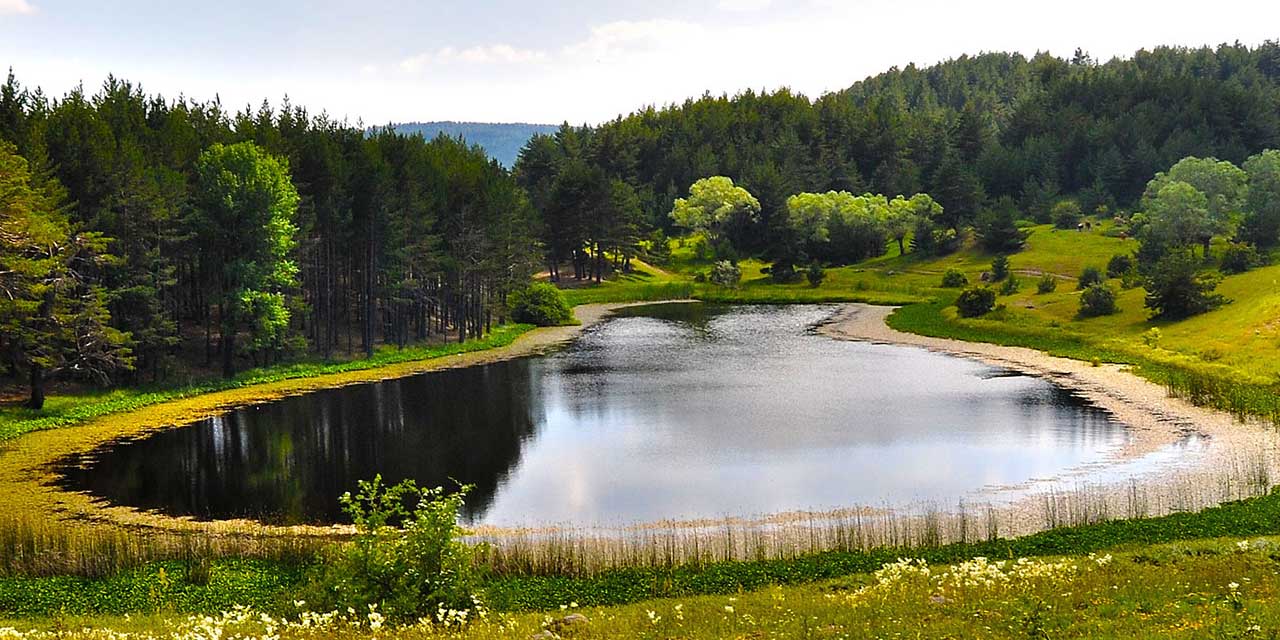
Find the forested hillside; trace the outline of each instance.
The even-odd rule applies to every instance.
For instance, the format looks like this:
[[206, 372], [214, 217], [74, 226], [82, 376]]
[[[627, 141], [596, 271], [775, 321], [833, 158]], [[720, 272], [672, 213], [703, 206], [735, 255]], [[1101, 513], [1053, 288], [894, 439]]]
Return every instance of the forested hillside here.
[[509, 169], [514, 163], [520, 150], [534, 134], [551, 134], [559, 128], [555, 125], [516, 123], [486, 123], [439, 121], [437, 122], [423, 122], [399, 123], [390, 125], [394, 131], [407, 135], [419, 134], [428, 139], [434, 138], [441, 134], [451, 137], [460, 138], [467, 143], [483, 148], [488, 155]]
[[[1215, 49], [1159, 48], [1101, 64], [1080, 51], [1069, 60], [1041, 54], [1030, 59], [1018, 54], [992, 53], [955, 59], [932, 67], [896, 69], [813, 100], [786, 91], [703, 97], [664, 109], [648, 108], [593, 128], [564, 128], [552, 136], [536, 136], [523, 151], [515, 172], [546, 220], [544, 241], [550, 246], [579, 243], [593, 232], [575, 216], [598, 222], [599, 216], [573, 204], [576, 183], [594, 171], [600, 181], [615, 181], [632, 193], [639, 211], [629, 217], [609, 208], [608, 217], [644, 227], [676, 228], [668, 212], [696, 180], [719, 175], [731, 178], [759, 199], [760, 212], [740, 234], [746, 251], [758, 254], [780, 251], [774, 244], [791, 242], [775, 229], [791, 194], [830, 191], [908, 196], [927, 192], [944, 208], [942, 223], [956, 230], [974, 221], [986, 210], [1015, 211], [1018, 216], [1046, 222], [1059, 199], [1073, 197], [1087, 214], [1134, 210], [1152, 176], [1188, 156], [1213, 157], [1239, 164], [1261, 150], [1280, 146], [1280, 44], [1271, 41], [1261, 46], [1223, 45]], [[603, 236], [629, 235], [596, 231]]]
[[40, 404], [45, 376], [132, 383], [197, 376], [202, 367], [225, 373], [313, 353], [372, 352], [379, 343], [400, 344], [446, 333], [454, 340], [480, 335], [503, 316], [506, 293], [529, 279], [535, 222], [520, 190], [504, 169], [479, 150], [448, 137], [429, 139], [381, 130], [370, 133], [292, 105], [231, 113], [220, 105], [144, 94], [135, 84], [111, 78], [95, 94], [77, 90], [57, 99], [21, 85], [11, 75], [0, 91], [0, 196], [3, 200], [0, 315], [0, 375], [31, 382], [33, 407]]

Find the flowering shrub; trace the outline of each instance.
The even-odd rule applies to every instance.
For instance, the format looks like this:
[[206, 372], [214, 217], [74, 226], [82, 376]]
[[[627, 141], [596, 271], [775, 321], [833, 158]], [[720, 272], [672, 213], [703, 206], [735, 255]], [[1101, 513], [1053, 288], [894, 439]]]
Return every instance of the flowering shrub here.
[[[344, 510], [356, 525], [357, 535], [328, 566], [315, 597], [323, 605], [378, 609], [397, 621], [427, 618], [446, 626], [463, 625], [472, 609], [478, 609], [479, 572], [475, 559], [475, 549], [461, 539], [467, 532], [458, 525], [457, 518], [469, 486], [447, 496], [441, 487], [421, 489], [410, 480], [386, 488], [378, 475], [371, 481], [361, 481], [356, 495], [345, 494], [340, 498]], [[405, 506], [415, 499], [417, 504], [411, 510]]]

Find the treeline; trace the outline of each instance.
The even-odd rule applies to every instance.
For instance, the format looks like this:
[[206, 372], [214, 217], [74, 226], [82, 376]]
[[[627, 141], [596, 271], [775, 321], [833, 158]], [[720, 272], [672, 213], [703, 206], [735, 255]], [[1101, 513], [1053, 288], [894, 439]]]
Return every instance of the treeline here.
[[547, 220], [545, 240], [560, 255], [582, 245], [583, 229], [594, 223], [560, 215], [577, 210], [556, 194], [575, 194], [562, 175], [596, 172], [600, 182], [617, 181], [611, 191], [633, 193], [636, 211], [624, 208], [620, 233], [592, 232], [620, 242], [675, 228], [669, 212], [697, 179], [725, 175], [759, 199], [760, 213], [739, 235], [743, 249], [754, 254], [778, 253], [777, 218], [785, 216], [787, 198], [798, 193], [930, 194], [944, 209], [938, 223], [952, 229], [980, 222], [982, 214], [1005, 216], [1010, 209], [1036, 221], [1049, 221], [1054, 204], [1070, 196], [1089, 214], [1137, 208], [1151, 176], [1189, 155], [1220, 158], [1238, 164], [1264, 149], [1280, 147], [1280, 44], [1271, 41], [1254, 49], [1240, 44], [1198, 49], [1160, 48], [1099, 64], [1081, 51], [1070, 59], [997, 53], [967, 56], [927, 68], [896, 69], [813, 101], [787, 91], [704, 97], [667, 108], [647, 108], [596, 127], [563, 127], [556, 134], [532, 139], [516, 164], [517, 176]]
[[[55, 290], [101, 301], [101, 321], [130, 353], [112, 369], [111, 380], [133, 382], [171, 377], [220, 361], [224, 372], [308, 353], [328, 356], [444, 334], [459, 340], [479, 335], [504, 316], [506, 293], [527, 281], [534, 263], [536, 221], [522, 191], [501, 166], [457, 140], [372, 132], [290, 105], [229, 113], [219, 104], [147, 95], [137, 86], [111, 77], [93, 96], [80, 89], [56, 99], [20, 85], [11, 74], [0, 91], [0, 138], [5, 158], [6, 268], [39, 258], [40, 233], [78, 240], [94, 260], [3, 275], [8, 293], [35, 300], [1, 309], [6, 330], [0, 341], [6, 375], [25, 375], [35, 366], [51, 373], [84, 374], [77, 363], [88, 346], [64, 339], [53, 353], [33, 358], [31, 338], [58, 322], [31, 319], [54, 309], [39, 302]], [[54, 272], [74, 274], [78, 287], [50, 288]], [[52, 220], [57, 232], [40, 231], [41, 220]], [[68, 262], [70, 254], [45, 260]]]

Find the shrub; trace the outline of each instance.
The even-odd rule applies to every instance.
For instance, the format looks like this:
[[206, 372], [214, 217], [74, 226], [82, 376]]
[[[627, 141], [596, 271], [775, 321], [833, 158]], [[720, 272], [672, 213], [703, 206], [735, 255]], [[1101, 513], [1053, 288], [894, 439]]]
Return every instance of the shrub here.
[[1115, 290], [1104, 284], [1093, 284], [1082, 292], [1080, 298], [1080, 305], [1078, 313], [1079, 317], [1093, 317], [1117, 313]]
[[1051, 293], [1056, 290], [1058, 279], [1049, 273], [1044, 273], [1037, 282], [1037, 289], [1038, 293], [1043, 294]]
[[711, 283], [724, 287], [731, 288], [736, 288], [741, 280], [741, 269], [735, 264], [727, 260], [722, 260], [715, 263], [708, 278]]
[[1100, 270], [1097, 267], [1089, 266], [1083, 269], [1078, 279], [1077, 289], [1083, 291], [1094, 285], [1104, 283], [1104, 278]]
[[954, 268], [949, 268], [944, 274], [942, 281], [942, 287], [947, 288], [959, 288], [968, 285], [968, 280], [964, 273]]
[[1006, 196], [1001, 198], [992, 206], [980, 212], [975, 221], [975, 226], [983, 247], [988, 251], [993, 253], [1016, 252], [1022, 248], [1027, 234], [1017, 227], [1017, 208], [1011, 198]]
[[799, 273], [789, 261], [783, 262], [775, 262], [770, 269], [770, 274], [774, 283], [779, 284], [791, 284], [799, 281], [800, 277]]
[[965, 289], [957, 298], [956, 305], [960, 316], [968, 318], [982, 316], [995, 308], [996, 294], [991, 288], [984, 286]]
[[661, 265], [669, 263], [672, 255], [670, 244], [668, 237], [661, 229], [656, 229], [649, 237], [649, 246], [647, 252], [648, 259], [655, 264]]
[[993, 259], [992, 264], [992, 281], [1001, 281], [1010, 275], [1009, 260], [1007, 256], [1001, 255]]
[[1106, 268], [1106, 274], [1108, 278], [1121, 278], [1134, 269], [1135, 265], [1133, 258], [1127, 254], [1116, 254], [1109, 261]]
[[1073, 200], [1064, 200], [1057, 203], [1053, 208], [1051, 216], [1053, 222], [1056, 227], [1060, 229], [1072, 229], [1076, 228], [1080, 221], [1082, 216], [1082, 210], [1079, 204]]
[[359, 481], [359, 491], [353, 496], [349, 492], [340, 498], [343, 509], [355, 525], [356, 535], [325, 567], [320, 587], [312, 597], [313, 605], [351, 607], [364, 611], [371, 605], [392, 619], [407, 621], [433, 617], [439, 609], [466, 611], [476, 606], [480, 579], [474, 548], [461, 539], [468, 533], [458, 525], [457, 518], [469, 486], [447, 496], [442, 488], [421, 489], [409, 479], [390, 487], [383, 485], [380, 475], [370, 481]]
[[540, 326], [556, 326], [572, 323], [573, 319], [572, 313], [559, 289], [548, 283], [534, 283], [525, 288], [514, 291], [508, 297], [508, 304], [511, 310], [511, 317], [517, 322], [533, 324]]
[[1201, 271], [1201, 262], [1193, 251], [1175, 251], [1160, 259], [1153, 268], [1146, 282], [1147, 293], [1145, 305], [1154, 312], [1154, 317], [1178, 319], [1209, 311], [1228, 302], [1224, 296], [1214, 293], [1221, 277]]
[[1261, 263], [1258, 253], [1251, 245], [1244, 243], [1232, 243], [1226, 249], [1221, 259], [1220, 270], [1226, 274], [1237, 274], [1245, 272]]
[[816, 288], [820, 286], [825, 279], [826, 273], [819, 263], [814, 262], [806, 272], [806, 277], [811, 287]]
[[1020, 289], [1020, 280], [1014, 275], [1009, 275], [1007, 279], [1002, 284], [999, 290], [1000, 295], [1005, 296], [1013, 295], [1015, 293]]

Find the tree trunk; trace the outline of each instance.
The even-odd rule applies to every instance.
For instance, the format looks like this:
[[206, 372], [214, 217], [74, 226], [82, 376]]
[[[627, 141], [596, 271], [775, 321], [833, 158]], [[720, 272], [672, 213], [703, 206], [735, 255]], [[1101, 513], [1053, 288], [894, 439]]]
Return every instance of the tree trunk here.
[[904, 239], [906, 237], [902, 236], [897, 238], [897, 242], [899, 246], [900, 251], [900, 255], [906, 255], [905, 244]]
[[44, 367], [39, 365], [32, 365], [30, 373], [30, 396], [27, 404], [28, 408], [35, 410], [42, 410], [45, 400], [45, 382]]

